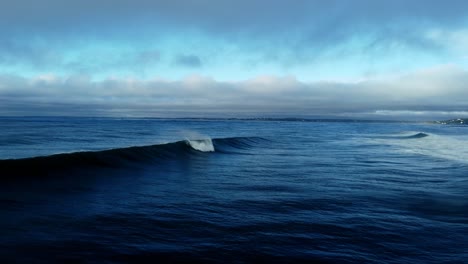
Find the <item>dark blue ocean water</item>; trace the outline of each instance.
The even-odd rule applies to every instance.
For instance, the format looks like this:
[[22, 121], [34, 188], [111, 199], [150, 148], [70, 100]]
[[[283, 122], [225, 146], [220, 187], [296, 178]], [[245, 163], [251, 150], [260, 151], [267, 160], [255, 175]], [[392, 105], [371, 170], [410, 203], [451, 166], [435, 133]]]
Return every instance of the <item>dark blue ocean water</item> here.
[[0, 118], [0, 259], [2, 263], [44, 263], [73, 261], [78, 263], [177, 262], [278, 262], [371, 263], [467, 263], [468, 256], [468, 127], [418, 123], [350, 122], [301, 122], [267, 121], [70, 118]]

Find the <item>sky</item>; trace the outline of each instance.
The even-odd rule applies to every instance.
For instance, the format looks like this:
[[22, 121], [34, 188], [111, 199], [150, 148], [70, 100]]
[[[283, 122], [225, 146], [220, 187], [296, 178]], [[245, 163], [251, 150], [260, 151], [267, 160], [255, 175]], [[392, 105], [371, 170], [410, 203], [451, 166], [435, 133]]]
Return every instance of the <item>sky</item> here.
[[73, 1], [51, 0], [33, 0], [0, 1], [0, 116], [52, 115], [87, 116], [143, 117], [318, 117], [392, 119], [439, 119], [468, 116], [468, 2], [459, 0], [434, 1], [430, 0], [394, 1], [365, 0], [293, 0], [289, 1], [249, 0], [226, 1], [218, 0], [89, 0]]

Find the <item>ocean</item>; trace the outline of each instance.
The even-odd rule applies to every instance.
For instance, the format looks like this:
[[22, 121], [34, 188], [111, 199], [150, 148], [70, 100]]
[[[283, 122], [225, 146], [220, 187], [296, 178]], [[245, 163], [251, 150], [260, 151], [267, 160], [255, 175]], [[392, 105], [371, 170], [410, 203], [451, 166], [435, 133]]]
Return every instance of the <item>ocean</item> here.
[[348, 120], [258, 120], [117, 118], [3, 117], [0, 121], [0, 263], [163, 263], [167, 262], [234, 263], [258, 262], [271, 263], [468, 263], [468, 126], [434, 124], [418, 122], [387, 122]]

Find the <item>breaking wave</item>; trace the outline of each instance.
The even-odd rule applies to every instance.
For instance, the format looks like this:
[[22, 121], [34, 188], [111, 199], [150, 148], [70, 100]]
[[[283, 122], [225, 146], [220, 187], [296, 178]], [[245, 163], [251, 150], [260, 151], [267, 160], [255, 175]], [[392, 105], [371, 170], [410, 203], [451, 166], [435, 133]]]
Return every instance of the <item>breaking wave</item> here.
[[203, 152], [214, 152], [215, 150], [212, 140], [209, 138], [205, 139], [197, 140], [191, 140], [187, 139], [186, 142], [194, 149]]
[[391, 135], [379, 137], [370, 140], [371, 143], [376, 144], [386, 144], [394, 146], [398, 150], [405, 153], [427, 156], [439, 159], [455, 161], [455, 162], [467, 164], [468, 162], [468, 150], [462, 146], [466, 145], [468, 138], [464, 137], [454, 137], [447, 135], [432, 134], [421, 132], [405, 132], [397, 135]]
[[144, 146], [137, 146], [98, 151], [90, 151], [67, 153], [27, 158], [0, 160], [0, 169], [6, 177], [26, 176], [46, 176], [67, 171], [73, 172], [79, 170], [97, 168], [114, 168], [131, 167], [140, 164], [160, 163], [168, 159], [185, 159], [191, 156], [205, 155], [211, 152], [218, 153], [234, 153], [260, 144], [267, 139], [255, 137], [231, 137], [233, 138], [205, 139], [187, 140], [164, 144]]

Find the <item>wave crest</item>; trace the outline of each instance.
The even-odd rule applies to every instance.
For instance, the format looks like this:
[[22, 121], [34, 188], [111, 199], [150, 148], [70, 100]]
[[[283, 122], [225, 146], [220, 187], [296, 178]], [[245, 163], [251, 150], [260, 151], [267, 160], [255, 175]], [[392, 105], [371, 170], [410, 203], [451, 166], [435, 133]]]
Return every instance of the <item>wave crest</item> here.
[[209, 138], [206, 139], [192, 140], [187, 139], [186, 141], [188, 145], [192, 147], [194, 149], [203, 152], [214, 152], [215, 150], [212, 140]]

